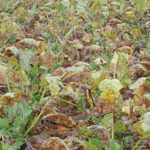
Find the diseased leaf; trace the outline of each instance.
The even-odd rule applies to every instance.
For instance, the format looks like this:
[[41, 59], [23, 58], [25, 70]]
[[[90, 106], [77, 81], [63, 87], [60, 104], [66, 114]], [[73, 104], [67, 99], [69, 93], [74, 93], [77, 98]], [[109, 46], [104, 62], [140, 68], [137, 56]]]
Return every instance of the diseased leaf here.
[[130, 84], [129, 74], [128, 63], [129, 59], [128, 58], [128, 54], [121, 52], [117, 52], [119, 53], [115, 53], [113, 57], [112, 61], [110, 65], [110, 69], [112, 73], [114, 76], [114, 77], [118, 78], [123, 85], [126, 86], [129, 84]]
[[133, 104], [133, 100], [129, 99], [129, 100], [124, 101], [122, 105], [122, 112], [126, 113], [126, 114], [130, 115], [132, 110]]
[[60, 83], [60, 77], [58, 76], [53, 76], [49, 74], [47, 76], [46, 74], [46, 79], [49, 84], [49, 87], [50, 91], [53, 96], [58, 95], [58, 94], [60, 90], [61, 89], [59, 85]]
[[150, 94], [148, 93], [149, 94], [144, 94], [144, 98], [150, 101]]
[[92, 34], [85, 34], [84, 38], [83, 36], [83, 41], [86, 43], [90, 43], [92, 40]]
[[8, 96], [9, 97], [14, 98], [15, 94], [16, 93], [13, 93], [9, 92], [4, 95], [4, 96]]
[[84, 71], [84, 66], [72, 66], [67, 68], [66, 67], [66, 71], [68, 71], [70, 73], [78, 73], [82, 71]]
[[101, 81], [98, 87], [99, 87], [100, 91], [102, 91], [101, 95], [100, 93], [100, 98], [102, 99], [104, 103], [108, 103], [112, 105], [113, 104], [115, 103], [118, 98], [120, 94], [119, 92], [121, 88], [122, 90], [123, 86], [118, 79], [106, 79], [102, 81]]
[[47, 52], [42, 52], [40, 55], [41, 65], [47, 68], [51, 67], [56, 61], [57, 59], [57, 57], [53, 52], [49, 51], [45, 51]]
[[33, 45], [36, 46], [38, 46], [38, 42], [34, 39], [30, 38], [26, 38], [22, 40], [21, 39], [20, 43]]
[[118, 63], [118, 58], [119, 60], [118, 56], [119, 57], [117, 53], [114, 53], [113, 57], [111, 62], [112, 66], [116, 66]]
[[128, 46], [125, 46], [121, 47], [117, 50], [123, 53], [125, 53], [129, 55], [132, 55], [133, 53], [133, 49]]
[[31, 65], [32, 64], [32, 60], [35, 55], [35, 52], [31, 50], [27, 50], [23, 52], [20, 54], [20, 64], [22, 68], [26, 71], [29, 71], [31, 68], [30, 64]]
[[143, 115], [141, 118], [141, 124], [143, 125], [141, 125], [143, 132], [143, 134], [150, 134], [150, 112], [148, 112], [144, 114]]
[[143, 77], [137, 80], [137, 81], [129, 86], [131, 88], [129, 89], [135, 90], [139, 88], [139, 87], [143, 85], [147, 78], [145, 77]]
[[123, 88], [123, 86], [118, 79], [106, 79], [102, 81], [101, 81], [99, 85], [99, 89], [102, 91], [103, 91], [109, 88], [113, 88], [118, 91]]
[[69, 7], [70, 5], [70, 1], [68, 0], [63, 0], [62, 3], [62, 5], [66, 6], [64, 7]]
[[131, 10], [132, 11], [129, 11], [125, 12], [125, 19], [128, 20], [136, 18], [135, 17], [135, 12]]
[[7, 22], [4, 22], [0, 23], [0, 33], [4, 34], [8, 32], [8, 30], [9, 26]]
[[19, 55], [20, 54], [20, 50], [15, 46], [10, 46], [12, 47], [6, 47], [5, 50], [5, 55], [9, 55], [8, 56], [10, 55], [11, 58], [11, 55]]
[[96, 84], [94, 85], [99, 85], [102, 80], [106, 77], [106, 73], [103, 71], [93, 71], [91, 75], [92, 81], [92, 83]]
[[9, 67], [5, 64], [4, 63], [0, 63], [0, 72], [5, 73], [3, 72], [7, 72], [6, 71], [8, 68]]
[[35, 0], [0, 0], [0, 150], [17, 150], [22, 149], [29, 150], [31, 149], [40, 150], [75, 150], [79, 149], [90, 150], [112, 150], [149, 149], [150, 131], [149, 127], [150, 91], [150, 38], [149, 34], [150, 28], [150, 0]]

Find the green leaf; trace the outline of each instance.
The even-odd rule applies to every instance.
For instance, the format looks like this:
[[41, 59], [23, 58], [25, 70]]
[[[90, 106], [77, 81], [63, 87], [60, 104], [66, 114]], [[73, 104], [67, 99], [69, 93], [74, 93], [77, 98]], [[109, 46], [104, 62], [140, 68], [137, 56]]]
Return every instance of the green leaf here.
[[132, 135], [127, 135], [129, 136], [125, 136], [123, 139], [124, 146], [125, 145], [129, 145], [130, 143], [133, 144], [134, 142], [134, 136]]
[[110, 141], [110, 150], [123, 150], [123, 146], [119, 144], [116, 140], [112, 139]]
[[102, 144], [100, 140], [96, 138], [90, 138], [89, 141], [84, 143], [83, 145], [89, 150], [101, 150], [102, 148]]
[[20, 149], [20, 147], [24, 142], [21, 140], [20, 139], [16, 140], [13, 144], [9, 145], [11, 144], [6, 144], [2, 142], [0, 142], [0, 150], [16, 150]]
[[122, 121], [123, 120], [118, 120], [114, 125], [114, 129], [115, 133], [125, 132], [126, 130], [126, 128]]
[[148, 8], [149, 8], [150, 3], [149, 0], [141, 0], [143, 1], [139, 0], [131, 0], [132, 4], [137, 4], [135, 6], [138, 11], [141, 12], [142, 12]]
[[6, 118], [0, 118], [0, 130], [5, 130], [6, 128], [6, 131], [9, 127], [9, 120]]
[[13, 106], [13, 107], [8, 106], [3, 109], [5, 110], [3, 110], [6, 117], [4, 118], [0, 118], [2, 122], [2, 124], [0, 126], [0, 133], [3, 133], [3, 135], [7, 135], [10, 136], [10, 135], [15, 138], [17, 138], [22, 137], [24, 132], [25, 132], [25, 128], [27, 124], [31, 118], [32, 114], [31, 116], [32, 111], [31, 107], [26, 103], [22, 102], [18, 103], [15, 103]]
[[110, 114], [106, 114], [103, 118], [101, 122], [101, 125], [105, 127], [107, 129], [111, 129], [113, 121], [113, 114], [111, 112]]
[[13, 148], [12, 145], [4, 144], [6, 143], [1, 142], [0, 145], [0, 150], [17, 150]]
[[25, 127], [31, 117], [32, 110], [31, 109], [27, 104], [23, 103], [17, 103], [19, 104], [15, 104], [13, 107], [13, 112], [15, 112], [16, 117], [13, 122], [12, 129], [12, 130], [14, 133], [14, 135], [16, 135], [14, 131], [16, 131], [16, 133], [21, 134], [23, 134], [25, 131]]

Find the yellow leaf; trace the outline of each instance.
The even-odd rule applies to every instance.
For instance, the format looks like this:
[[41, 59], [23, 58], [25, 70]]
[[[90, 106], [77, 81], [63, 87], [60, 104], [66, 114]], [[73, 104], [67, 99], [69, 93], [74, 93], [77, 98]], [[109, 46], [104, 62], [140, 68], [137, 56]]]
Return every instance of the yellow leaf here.
[[133, 104], [133, 100], [129, 99], [131, 100], [127, 100], [123, 102], [122, 111], [123, 112], [129, 115], [130, 115], [132, 106]]
[[135, 14], [134, 11], [128, 11], [126, 12], [125, 13], [125, 17], [127, 20], [135, 18]]
[[137, 29], [134, 29], [131, 31], [133, 35], [137, 36], [141, 36], [142, 33], [140, 29], [136, 28]]
[[114, 104], [119, 96], [120, 95], [119, 91], [114, 88], [108, 87], [110, 88], [108, 88], [104, 90], [103, 91], [101, 94], [101, 96], [102, 100], [103, 100], [108, 103], [110, 104]]
[[38, 51], [41, 52], [45, 51], [46, 45], [44, 41], [39, 41], [38, 46]]
[[40, 33], [41, 29], [41, 26], [39, 22], [35, 22], [34, 25], [35, 30]]
[[90, 43], [92, 40], [92, 34], [87, 34], [83, 37], [83, 41], [86, 43]]
[[132, 55], [133, 53], [133, 49], [128, 46], [122, 46], [124, 47], [120, 47], [118, 50], [118, 51], [126, 53], [129, 55]]

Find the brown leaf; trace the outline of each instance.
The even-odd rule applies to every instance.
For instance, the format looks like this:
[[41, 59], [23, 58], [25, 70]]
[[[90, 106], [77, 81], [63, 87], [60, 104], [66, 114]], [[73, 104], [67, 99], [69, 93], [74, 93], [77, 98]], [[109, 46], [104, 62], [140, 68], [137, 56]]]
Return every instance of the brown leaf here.
[[0, 72], [0, 85], [6, 85], [6, 79], [3, 73]]
[[25, 38], [23, 39], [16, 45], [20, 48], [29, 48], [29, 49], [33, 48], [38, 50], [38, 52], [42, 52], [45, 51], [46, 45], [42, 38], [40, 38], [37, 40], [36, 40], [32, 38]]
[[69, 150], [69, 149], [65, 143], [64, 142], [64, 141], [57, 137], [53, 137], [51, 138], [50, 138], [45, 141], [44, 142], [42, 145], [42, 149], [40, 150]]
[[135, 90], [134, 93], [134, 100], [137, 105], [143, 105], [144, 103], [144, 96], [143, 98], [144, 94], [145, 94], [150, 92], [150, 89], [147, 88], [143, 86], [141, 86], [141, 87]]
[[111, 25], [115, 25], [121, 23], [121, 20], [120, 20], [116, 18], [113, 18], [109, 20], [109, 22]]
[[85, 50], [87, 50], [95, 52], [101, 52], [102, 50], [102, 48], [98, 45], [92, 45], [84, 47], [87, 49]]
[[136, 64], [132, 66], [129, 68], [129, 71], [131, 79], [135, 80], [143, 76], [146, 69], [143, 65], [139, 64]]
[[84, 46], [79, 40], [76, 40], [69, 42], [74, 45], [72, 46], [76, 49], [80, 50], [84, 48]]
[[59, 34], [60, 32], [57, 27], [56, 23], [52, 21], [50, 22], [49, 22], [46, 28], [46, 31], [54, 34]]
[[48, 68], [52, 66], [55, 61], [56, 63], [57, 57], [54, 53], [50, 51], [45, 51], [47, 52], [42, 52], [40, 55], [41, 65], [45, 67], [49, 67]]
[[13, 106], [16, 102], [23, 101], [27, 102], [29, 98], [25, 93], [20, 92], [14, 93], [9, 93], [9, 92], [4, 95], [0, 97], [1, 99], [2, 104], [1, 102], [2, 106], [1, 104], [0, 109], [1, 111], [4, 107], [10, 105], [8, 106]]
[[74, 127], [76, 123], [75, 122], [72, 118], [64, 114], [48, 114], [50, 115], [45, 115], [47, 116], [43, 117], [42, 121], [43, 119], [46, 120], [44, 119], [48, 120], [48, 121], [53, 123], [62, 125], [68, 127]]
[[52, 74], [54, 76], [62, 76], [62, 75], [67, 73], [65, 68], [61, 67], [57, 68]]

